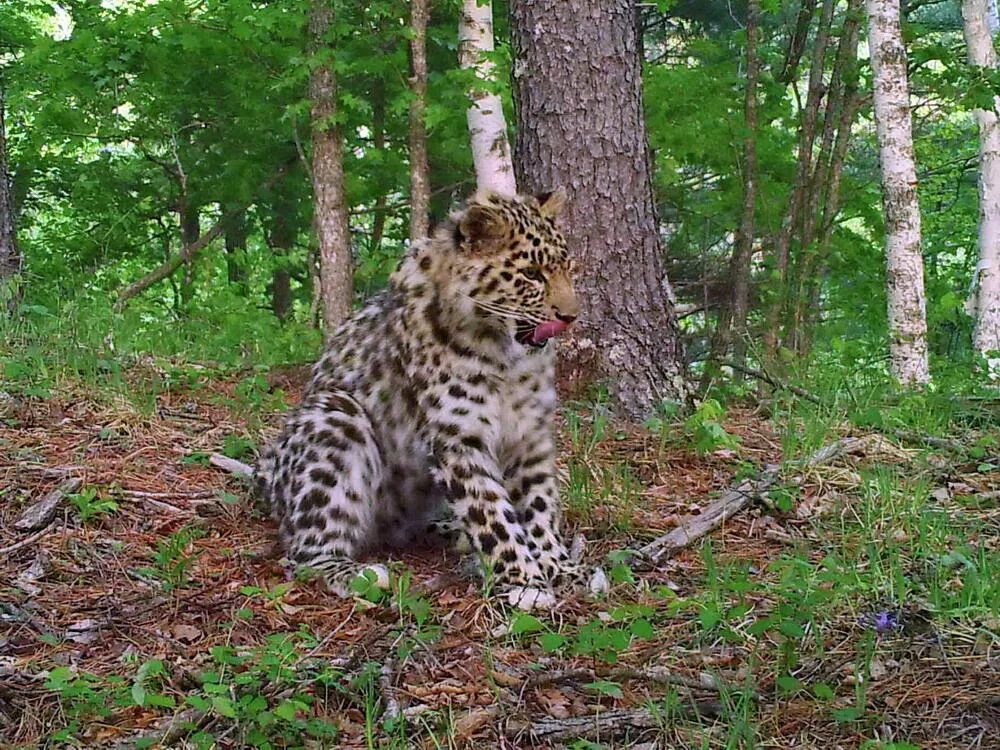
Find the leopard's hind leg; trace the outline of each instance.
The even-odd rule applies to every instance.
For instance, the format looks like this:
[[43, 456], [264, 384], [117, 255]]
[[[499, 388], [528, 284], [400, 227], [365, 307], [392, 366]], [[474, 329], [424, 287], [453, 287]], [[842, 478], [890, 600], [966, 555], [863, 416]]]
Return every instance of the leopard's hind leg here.
[[384, 466], [373, 426], [363, 407], [348, 392], [336, 391], [310, 395], [289, 419], [273, 451], [269, 452], [271, 504], [286, 551], [297, 564], [322, 572], [330, 591], [340, 596], [351, 596], [351, 580], [372, 570], [376, 585], [388, 588], [388, 572], [385, 566], [357, 562], [366, 550], [373, 545]]

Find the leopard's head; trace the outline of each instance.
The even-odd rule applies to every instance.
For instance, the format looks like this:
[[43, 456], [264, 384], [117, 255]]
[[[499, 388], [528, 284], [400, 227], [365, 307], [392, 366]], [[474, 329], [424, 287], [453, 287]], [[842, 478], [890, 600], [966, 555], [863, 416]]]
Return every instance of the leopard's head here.
[[455, 261], [452, 271], [457, 291], [467, 298], [475, 315], [505, 329], [521, 344], [527, 347], [543, 348], [548, 339], [563, 332], [578, 317], [580, 310], [572, 281], [573, 263], [567, 250], [565, 239], [556, 227], [555, 220], [566, 202], [565, 192], [560, 189], [550, 193], [505, 197], [489, 191], [481, 191], [471, 198], [463, 211], [452, 217], [452, 238]]

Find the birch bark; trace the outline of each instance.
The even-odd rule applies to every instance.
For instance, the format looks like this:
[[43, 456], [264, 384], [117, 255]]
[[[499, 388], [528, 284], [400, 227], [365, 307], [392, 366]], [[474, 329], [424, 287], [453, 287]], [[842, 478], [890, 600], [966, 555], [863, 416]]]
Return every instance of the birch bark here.
[[[469, 91], [472, 103], [467, 112], [473, 158], [478, 187], [507, 195], [515, 195], [517, 188], [500, 96], [480, 88]], [[495, 66], [486, 56], [494, 50], [492, 3], [479, 4], [478, 0], [463, 0], [459, 29], [459, 63], [462, 68], [473, 69], [478, 79], [487, 82], [492, 80]]]
[[[993, 109], [975, 109], [980, 140], [979, 189], [979, 254], [973, 286], [973, 303], [976, 322], [973, 337], [973, 345], [983, 355], [1000, 350], [1000, 124], [998, 118], [1000, 99], [995, 98]], [[962, 8], [969, 61], [971, 65], [993, 70], [997, 64], [992, 31], [996, 26], [995, 3], [991, 11], [988, 0], [963, 0]], [[988, 359], [990, 377], [1000, 377], [1000, 355], [995, 355]]]
[[899, 0], [867, 0], [869, 45], [874, 75], [874, 104], [881, 165], [886, 234], [887, 289], [891, 372], [901, 384], [917, 384], [929, 381], [923, 262], [921, 251], [921, 228], [913, 147], [906, 58], [901, 32]]

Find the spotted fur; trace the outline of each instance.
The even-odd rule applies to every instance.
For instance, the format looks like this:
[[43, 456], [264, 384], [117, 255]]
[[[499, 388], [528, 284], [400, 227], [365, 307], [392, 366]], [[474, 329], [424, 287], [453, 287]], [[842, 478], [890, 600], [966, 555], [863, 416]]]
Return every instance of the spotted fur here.
[[565, 199], [561, 193], [510, 198], [480, 192], [429, 239], [415, 244], [394, 272], [387, 288], [332, 334], [300, 405], [288, 418], [280, 437], [265, 451], [256, 478], [258, 494], [270, 503], [284, 546], [298, 563], [323, 570], [332, 588], [342, 594], [362, 555], [383, 544], [405, 546], [448, 510], [460, 537], [480, 556], [494, 585], [522, 607], [550, 605], [554, 588], [580, 577], [561, 540], [552, 419], [556, 405], [553, 346], [532, 340], [537, 325], [555, 320], [570, 322], [579, 314], [571, 279], [572, 262], [554, 220]]

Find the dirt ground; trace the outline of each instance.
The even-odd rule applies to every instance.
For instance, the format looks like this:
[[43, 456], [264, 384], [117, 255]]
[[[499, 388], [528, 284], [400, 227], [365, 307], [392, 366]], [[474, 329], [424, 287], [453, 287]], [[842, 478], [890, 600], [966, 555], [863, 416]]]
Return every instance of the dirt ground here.
[[[176, 710], [137, 705], [111, 706], [107, 715], [83, 721], [70, 745], [128, 747], [142, 740], [194, 746], [199, 732], [216, 737], [216, 747], [243, 747], [239, 731], [225, 715], [195, 711], [182, 700], [197, 689], [214, 647], [259, 650], [274, 633], [311, 633], [305, 657], [336, 665], [347, 685], [364, 664], [378, 664], [377, 697], [409, 720], [405, 741], [394, 746], [354, 690], [322, 695], [318, 684], [302, 688], [319, 698], [309, 710], [338, 724], [338, 738], [313, 747], [551, 747], [570, 743], [573, 735], [610, 747], [856, 748], [875, 737], [931, 748], [1000, 748], [1000, 655], [994, 629], [962, 625], [877, 633], [863, 623], [868, 601], [845, 607], [819, 631], [804, 634], [813, 645], [796, 666], [798, 680], [831, 685], [835, 695], [824, 703], [808, 692], [779, 690], [781, 642], [760, 648], [710, 632], [695, 610], [679, 605], [706, 590], [706, 558], [694, 544], [654, 570], [636, 573], [639, 584], [616, 585], [607, 601], [568, 600], [542, 619], [555, 632], [606, 621], [614, 607], [641, 605], [656, 629], [614, 653], [614, 663], [590, 654], [546, 653], [535, 638], [505, 634], [512, 617], [484, 598], [476, 584], [459, 576], [459, 557], [433, 547], [398, 558], [413, 572], [413, 583], [432, 608], [423, 627], [386, 604], [368, 608], [333, 598], [314, 583], [295, 584], [275, 597], [260, 595], [290, 581], [270, 521], [253, 512], [245, 484], [202, 460], [234, 434], [260, 440], [278, 421], [257, 425], [235, 395], [236, 382], [214, 381], [203, 388], [160, 393], [153, 409], [71, 388], [48, 399], [6, 402], [7, 424], [0, 434], [0, 746], [35, 747], [72, 718], [45, 678], [58, 666], [97, 676], [135, 673], [135, 665], [154, 658], [168, 667], [163, 692], [177, 696]], [[742, 437], [739, 448], [698, 457], [689, 446], [661, 441], [638, 427], [617, 426], [583, 457], [564, 431], [564, 456], [590, 462], [595, 476], [627, 463], [638, 487], [624, 522], [614, 492], [569, 520], [588, 540], [588, 560], [642, 544], [697, 513], [742, 472], [779, 460], [782, 449], [770, 421], [748, 409], [730, 411], [726, 428]], [[721, 560], [747, 560], [752, 574], [794, 549], [807, 551], [823, 531], [815, 516], [843, 514], [854, 457], [804, 476], [799, 502], [816, 510], [807, 518], [779, 514], [759, 505], [736, 516], [712, 534], [712, 548]], [[74, 476], [118, 507], [83, 522], [73, 505], [63, 500], [51, 521], [29, 533], [14, 526], [24, 510]], [[830, 708], [851, 706], [858, 644], [872, 641], [879, 650], [866, 698], [870, 721], [837, 722]], [[180, 556], [189, 562], [172, 587], [147, 572], [167, 538], [182, 539]], [[670, 694], [678, 708], [672, 718], [656, 718], [645, 706]], [[914, 454], [873, 440], [882, 461], [915, 461]], [[758, 740], [737, 741], [733, 723], [751, 715]], [[294, 371], [277, 379], [293, 402], [302, 377]], [[168, 719], [183, 712], [191, 726], [178, 729]], [[774, 605], [761, 600], [750, 602], [758, 611]], [[399, 649], [408, 637], [419, 646]]]

